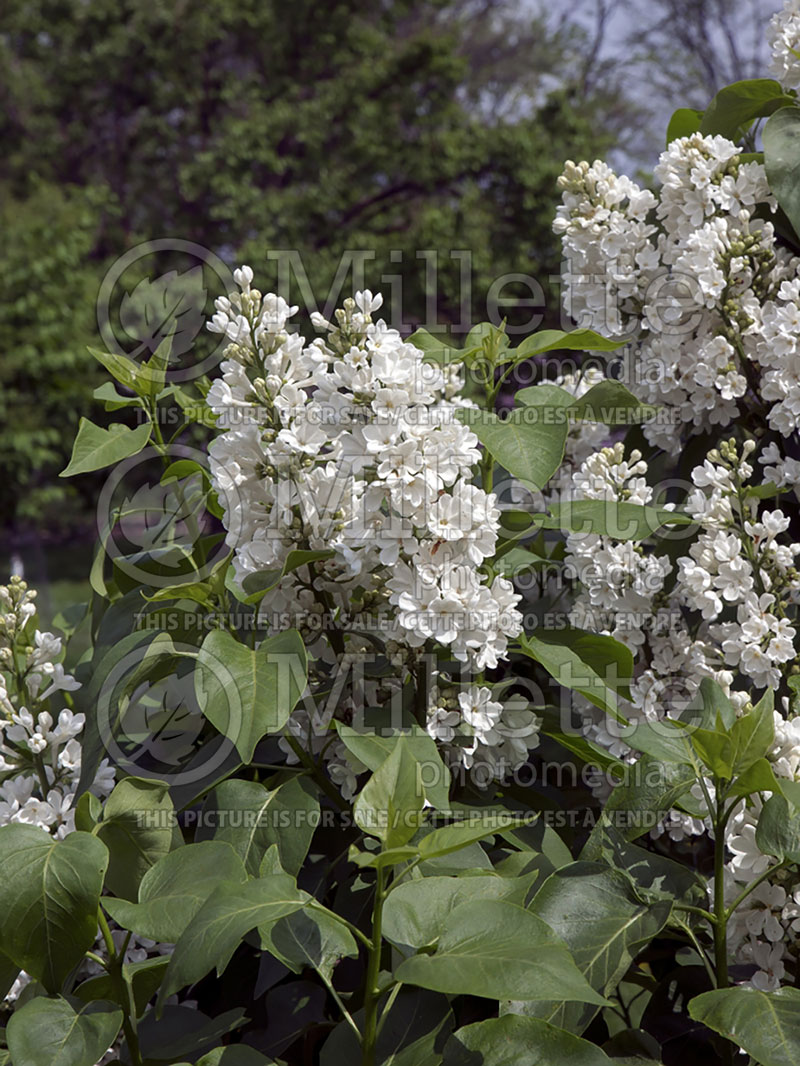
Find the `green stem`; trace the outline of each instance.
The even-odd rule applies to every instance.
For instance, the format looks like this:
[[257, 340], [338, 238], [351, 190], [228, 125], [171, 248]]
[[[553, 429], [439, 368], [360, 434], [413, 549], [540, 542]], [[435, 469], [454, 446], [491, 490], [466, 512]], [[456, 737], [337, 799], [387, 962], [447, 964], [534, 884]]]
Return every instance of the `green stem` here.
[[318, 970], [320, 976], [343, 1016], [346, 1023], [350, 1027], [360, 1044], [362, 1040], [361, 1034], [355, 1021], [330, 980], [326, 976], [325, 974]]
[[724, 881], [725, 845], [724, 833], [726, 820], [724, 816], [724, 799], [720, 792], [720, 782], [717, 780], [714, 862], [714, 913], [715, 917], [714, 936], [715, 963], [717, 987], [723, 989], [728, 987], [727, 936], [727, 927], [728, 913], [725, 905], [724, 892]]
[[482, 488], [487, 494], [492, 492], [494, 475], [494, 459], [489, 452], [485, 449], [481, 465]]
[[46, 800], [51, 787], [48, 782], [42, 757], [38, 753], [33, 755], [33, 763], [41, 791], [41, 796], [42, 800]]
[[428, 704], [428, 699], [426, 681], [426, 670], [425, 663], [419, 660], [414, 663], [412, 670], [414, 683], [414, 715], [422, 729], [425, 729], [427, 724]]
[[501, 388], [504, 383], [513, 371], [519, 364], [517, 361], [511, 360], [504, 370], [500, 374], [496, 381], [494, 381], [492, 387], [489, 391], [488, 395], [491, 402], [490, 407], [492, 409]]
[[703, 964], [710, 979], [713, 985], [717, 982], [714, 970], [710, 962], [705, 950], [695, 935], [693, 931], [688, 925], [683, 926]]
[[143, 1066], [137, 1031], [135, 1002], [131, 985], [125, 976], [123, 968], [124, 954], [117, 954], [108, 923], [101, 909], [98, 909], [98, 922], [109, 956], [109, 960], [106, 968], [116, 989], [118, 1000], [123, 1012], [123, 1021], [122, 1025], [131, 1061], [131, 1066]]
[[703, 908], [676, 902], [673, 906], [675, 910], [681, 911], [702, 917], [713, 925], [716, 923], [716, 916], [711, 912]]
[[378, 1007], [380, 995], [378, 987], [382, 939], [382, 915], [385, 896], [385, 872], [383, 866], [378, 866], [376, 873], [376, 882], [372, 924], [372, 941], [367, 968], [364, 1005], [364, 1035], [362, 1047], [362, 1066], [376, 1066], [376, 1049], [378, 1030]]
[[392, 988], [385, 1004], [381, 1012], [380, 1019], [377, 1026], [377, 1036], [379, 1036], [391, 1009], [402, 987], [402, 982], [398, 981]]
[[393, 891], [402, 881], [405, 877], [413, 871], [423, 860], [420, 856], [412, 860], [403, 870], [396, 874], [392, 882], [386, 890], [385, 896]]

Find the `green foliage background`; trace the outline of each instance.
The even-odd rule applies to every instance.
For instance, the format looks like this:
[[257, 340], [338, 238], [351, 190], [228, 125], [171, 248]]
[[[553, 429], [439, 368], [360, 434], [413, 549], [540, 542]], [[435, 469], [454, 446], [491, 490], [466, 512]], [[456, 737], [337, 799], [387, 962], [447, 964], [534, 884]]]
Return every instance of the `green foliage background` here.
[[[80, 414], [103, 418], [89, 398], [97, 370], [85, 347], [98, 341], [93, 309], [100, 280], [111, 261], [142, 240], [173, 236], [198, 242], [229, 260], [257, 263], [262, 287], [277, 283], [277, 262], [266, 259], [269, 250], [297, 249], [319, 306], [323, 306], [344, 249], [368, 249], [367, 284], [385, 289], [381, 274], [401, 274], [409, 327], [422, 320], [426, 307], [425, 265], [417, 251], [440, 251], [436, 312], [443, 324], [485, 318], [487, 290], [497, 276], [521, 270], [545, 282], [560, 258], [550, 228], [562, 159], [601, 155], [614, 138], [609, 92], [570, 81], [572, 37], [555, 35], [514, 5], [414, 0], [368, 5], [352, 0], [295, 0], [290, 9], [274, 0], [211, 0], [199, 5], [177, 0], [7, 0], [0, 12], [0, 264], [4, 306], [0, 313], [0, 410], [3, 414], [1, 512], [13, 544], [24, 539], [33, 523], [52, 533], [79, 522], [88, 505], [54, 476], [65, 463]], [[465, 249], [472, 253], [472, 298], [463, 307], [459, 263], [449, 252]]]

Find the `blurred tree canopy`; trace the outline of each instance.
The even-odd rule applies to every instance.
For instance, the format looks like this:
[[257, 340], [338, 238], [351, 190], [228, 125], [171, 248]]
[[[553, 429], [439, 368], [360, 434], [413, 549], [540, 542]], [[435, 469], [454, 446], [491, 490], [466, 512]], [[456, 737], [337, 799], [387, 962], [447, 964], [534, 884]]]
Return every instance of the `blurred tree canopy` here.
[[[141, 240], [171, 236], [198, 242], [230, 262], [251, 261], [265, 290], [278, 280], [277, 250], [295, 250], [320, 308], [325, 301], [344, 250], [366, 250], [366, 284], [386, 291], [383, 275], [401, 276], [403, 313], [410, 327], [430, 313], [431, 262], [438, 252], [435, 312], [444, 325], [486, 318], [486, 293], [499, 275], [518, 272], [536, 276], [548, 297], [550, 315], [558, 310], [546, 278], [558, 267], [559, 251], [550, 229], [563, 159], [601, 156], [615, 137], [611, 115], [620, 102], [604, 86], [588, 87], [574, 72], [575, 33], [502, 0], [295, 0], [289, 5], [270, 0], [6, 0], [0, 11], [0, 190], [5, 238], [0, 249], [0, 273], [9, 305], [0, 316], [0, 353], [5, 411], [3, 510], [6, 519], [29, 519], [60, 498], [52, 478], [68, 454], [79, 413], [89, 413], [93, 300], [107, 264]], [[531, 298], [527, 285], [511, 284], [500, 295]], [[503, 312], [525, 323], [531, 309], [510, 307]], [[464, 286], [465, 252], [471, 257], [471, 288]]]

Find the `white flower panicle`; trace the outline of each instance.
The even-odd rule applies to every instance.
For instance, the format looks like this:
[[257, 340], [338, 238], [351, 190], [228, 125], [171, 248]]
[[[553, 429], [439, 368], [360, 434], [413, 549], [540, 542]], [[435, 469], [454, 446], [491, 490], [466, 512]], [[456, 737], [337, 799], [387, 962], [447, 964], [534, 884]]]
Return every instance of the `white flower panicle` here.
[[[614, 636], [634, 651], [635, 663], [626, 730], [640, 721], [678, 716], [692, 704], [704, 676], [715, 678], [741, 712], [754, 697], [750, 691], [779, 687], [788, 669], [798, 672], [797, 618], [800, 578], [796, 564], [800, 545], [787, 540], [789, 518], [779, 509], [768, 509], [751, 487], [753, 442], [740, 447], [732, 440], [722, 442], [691, 475], [694, 487], [684, 506], [700, 528], [676, 564], [650, 547], [590, 533], [567, 536], [567, 570], [580, 581], [571, 617], [572, 624]], [[793, 929], [800, 926], [800, 885], [794, 885], [789, 872], [781, 871], [757, 889], [729, 926], [729, 947], [732, 963], [758, 967], [750, 983], [766, 991], [779, 987]], [[619, 443], [588, 458], [572, 476], [572, 493], [575, 498], [653, 503], [653, 490], [646, 482], [647, 467], [636, 450], [627, 455]], [[751, 881], [776, 863], [757, 847], [756, 828], [763, 799], [758, 795], [740, 802], [726, 827], [726, 892], [733, 901]], [[800, 781], [800, 718], [789, 714], [788, 702], [785, 715], [775, 710], [775, 737], [768, 757], [776, 776]], [[651, 835], [679, 841], [711, 831], [703, 793], [698, 784], [692, 792], [696, 813], [673, 809]], [[634, 762], [639, 757], [625, 742], [625, 729], [619, 730], [586, 702], [583, 713], [596, 720], [587, 729], [588, 738], [625, 762]]]
[[[65, 705], [65, 695], [81, 688], [60, 662], [63, 652], [61, 637], [38, 630], [35, 604], [36, 594], [22, 579], [14, 575], [6, 586], [0, 586], [0, 825], [25, 824], [41, 828], [60, 840], [75, 829], [75, 795], [81, 772], [81, 742], [85, 717]], [[115, 769], [104, 758], [96, 773], [90, 791], [101, 799], [109, 795], [115, 784]], [[13, 1007], [31, 979], [25, 972], [21, 972], [4, 998], [5, 1007]], [[135, 961], [146, 956], [145, 948], [156, 946], [131, 936], [126, 961]], [[98, 971], [96, 965], [86, 961], [81, 968], [82, 977]], [[94, 948], [102, 954], [105, 950], [101, 936]]]
[[[738, 146], [723, 137], [695, 134], [672, 141], [655, 168], [658, 196], [615, 174], [605, 163], [568, 163], [560, 180], [563, 201], [553, 227], [561, 235], [565, 261], [565, 307], [576, 320], [607, 335], [626, 337], [635, 347], [635, 381], [631, 386], [643, 402], [661, 406], [663, 414], [645, 426], [646, 440], [670, 450], [691, 435], [732, 424], [746, 408], [765, 407], [767, 425], [782, 439], [794, 434], [800, 422], [800, 296], [799, 261], [779, 243], [772, 223], [763, 217], [776, 209], [762, 163], [743, 161]], [[776, 444], [773, 460], [785, 481], [797, 484], [797, 464], [787, 461]]]
[[[562, 203], [553, 226], [563, 242], [566, 308], [579, 325], [629, 341], [625, 382], [641, 401], [658, 406], [660, 414], [643, 427], [647, 443], [677, 454], [693, 435], [714, 432], [721, 437], [741, 422], [754, 430], [743, 447], [727, 439], [691, 472], [693, 488], [683, 506], [699, 527], [679, 553], [593, 534], [568, 536], [566, 565], [580, 583], [570, 619], [575, 625], [614, 636], [634, 653], [629, 723], [680, 715], [692, 702], [704, 677], [718, 681], [739, 713], [765, 689], [778, 689], [799, 672], [797, 615], [800, 598], [799, 545], [791, 540], [789, 513], [763, 502], [778, 493], [752, 482], [755, 450], [765, 481], [800, 498], [800, 460], [796, 458], [800, 415], [800, 260], [788, 251], [770, 219], [778, 208], [762, 164], [745, 159], [741, 147], [725, 137], [694, 134], [673, 140], [656, 165], [654, 193], [600, 163], [567, 163], [561, 178]], [[751, 967], [753, 986], [769, 991], [780, 986], [789, 945], [800, 926], [800, 889], [786, 870], [769, 873], [776, 861], [759, 850], [755, 830], [764, 795], [741, 801], [726, 829], [725, 896], [731, 903], [754, 878], [769, 874], [729, 925], [731, 962]], [[641, 456], [616, 446], [585, 457], [560, 491], [577, 498], [654, 503]], [[800, 1], [790, 0], [771, 22], [772, 73], [788, 93], [800, 89]], [[800, 766], [800, 722], [784, 700], [784, 713], [775, 712], [775, 742], [768, 756], [775, 775], [796, 780]], [[652, 832], [679, 841], [711, 831], [705, 804], [711, 781]], [[589, 739], [628, 763], [639, 757], [625, 742], [625, 734], [586, 703]]]
[[796, 0], [787, 0], [782, 10], [774, 15], [770, 21], [768, 32], [768, 39], [772, 54], [770, 72], [785, 90], [800, 90], [800, 2]]
[[[12, 577], [7, 586], [0, 586], [0, 693], [0, 825], [18, 822], [38, 826], [60, 838], [74, 829], [74, 800], [81, 769], [81, 750], [80, 739], [85, 723], [84, 715], [74, 713], [61, 694], [75, 691], [80, 685], [61, 664], [62, 642], [58, 636], [36, 629], [35, 594], [20, 577]], [[108, 796], [114, 784], [114, 769], [104, 759], [98, 770], [91, 790], [100, 797]]]
[[[279, 297], [252, 288], [252, 271], [245, 266], [235, 274], [240, 291], [217, 301], [217, 312], [208, 327], [229, 337], [221, 378], [209, 390], [208, 401], [223, 431], [210, 448], [212, 477], [225, 511], [224, 520], [239, 582], [263, 570], [280, 572], [295, 549], [326, 554], [286, 575], [261, 603], [260, 614], [280, 620], [276, 628], [298, 627], [313, 644], [315, 654], [330, 658], [331, 648], [321, 634], [334, 630], [348, 655], [362, 647], [352, 630], [380, 632], [402, 673], [430, 643], [443, 647], [456, 659], [478, 670], [495, 667], [523, 627], [512, 583], [501, 576], [488, 580], [481, 565], [494, 554], [500, 514], [495, 496], [472, 484], [479, 451], [477, 436], [457, 419], [459, 372], [425, 362], [421, 351], [381, 320], [372, 319], [383, 299], [366, 290], [345, 301], [332, 323], [317, 314], [311, 317], [323, 336], [309, 342], [286, 327], [295, 309]], [[332, 759], [343, 755], [337, 744], [325, 748]]]
[[492, 690], [486, 686], [472, 685], [462, 691], [441, 681], [434, 693], [428, 711], [428, 733], [443, 745], [449, 765], [473, 769], [485, 776], [486, 780], [503, 777], [507, 772], [525, 762], [530, 751], [539, 746], [541, 721], [528, 707], [526, 700], [511, 698], [502, 703], [492, 697]]

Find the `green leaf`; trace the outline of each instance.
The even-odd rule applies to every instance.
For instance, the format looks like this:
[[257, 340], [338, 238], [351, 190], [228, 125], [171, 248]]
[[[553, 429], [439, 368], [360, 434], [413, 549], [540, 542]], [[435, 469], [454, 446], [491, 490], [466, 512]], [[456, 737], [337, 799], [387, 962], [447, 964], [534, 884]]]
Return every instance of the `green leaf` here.
[[[547, 923], [566, 945], [579, 969], [591, 987], [601, 996], [610, 996], [626, 972], [638, 951], [662, 930], [671, 913], [671, 901], [644, 903], [637, 898], [627, 877], [623, 874], [598, 864], [579, 861], [552, 873], [534, 898], [529, 909]], [[551, 1003], [544, 1007], [525, 1008], [526, 1013], [533, 1014], [577, 1032], [583, 1031], [596, 1012], [596, 1007], [570, 1003], [566, 997], [549, 996]]]
[[115, 386], [112, 382], [106, 382], [93, 391], [93, 398], [104, 403], [105, 410], [110, 412], [128, 407], [139, 407], [139, 400], [135, 397], [127, 396], [118, 392]]
[[243, 863], [229, 844], [215, 841], [187, 844], [165, 856], [146, 872], [139, 886], [138, 904], [122, 899], [103, 899], [103, 905], [110, 915], [121, 927], [132, 931], [138, 935], [160, 942], [175, 943], [219, 883], [224, 881], [238, 883], [245, 882], [247, 875]]
[[641, 541], [653, 535], [666, 524], [689, 525], [693, 522], [689, 516], [668, 509], [611, 500], [593, 500], [577, 499], [549, 505], [551, 515], [535, 515], [535, 519], [543, 529], [563, 529], [575, 533], [605, 535], [621, 541]]
[[800, 235], [800, 107], [783, 107], [770, 118], [763, 129], [764, 159], [766, 172], [770, 187], [794, 229], [796, 234]]
[[549, 417], [553, 420], [566, 416], [557, 414], [558, 411], [564, 411], [576, 402], [574, 395], [564, 388], [545, 381], [539, 385], [527, 387], [517, 391], [514, 396], [514, 403], [551, 409], [554, 413]]
[[666, 763], [694, 765], [700, 772], [700, 762], [691, 742], [689, 732], [673, 720], [667, 718], [652, 722], [638, 721], [631, 732], [625, 732], [624, 742], [637, 751], [650, 755], [653, 759]]
[[133, 429], [117, 423], [106, 429], [98, 426], [85, 418], [81, 418], [70, 461], [67, 467], [60, 473], [60, 477], [69, 477], [103, 468], [136, 454], [144, 448], [150, 438], [151, 426], [149, 421]]
[[788, 860], [796, 863], [800, 862], [800, 810], [791, 806], [783, 795], [778, 794], [770, 797], [761, 810], [756, 830], [756, 842], [758, 847], [764, 854], [773, 856], [781, 862]]
[[594, 1044], [536, 1018], [509, 1015], [464, 1026], [453, 1034], [445, 1044], [443, 1066], [467, 1066], [471, 1063], [481, 1066], [561, 1066], [613, 1066], [612, 1061]]
[[139, 395], [154, 398], [159, 396], [165, 385], [166, 373], [168, 369], [172, 352], [172, 341], [175, 330], [171, 330], [159, 344], [148, 360], [137, 367], [135, 387]]
[[[20, 967], [11, 960], [7, 955], [0, 953], [0, 997], [5, 998], [11, 988], [19, 975]], [[0, 1066], [3, 1064], [0, 1059]]]
[[386, 850], [402, 846], [408, 842], [419, 827], [425, 798], [423, 789], [418, 778], [419, 765], [410, 746], [408, 738], [400, 736], [391, 753], [369, 780], [355, 801], [353, 812], [356, 824], [366, 833], [379, 838]]
[[613, 825], [601, 825], [599, 833], [592, 833], [580, 856], [581, 861], [602, 862], [614, 870], [623, 871], [635, 884], [636, 895], [651, 902], [673, 901], [677, 899], [702, 906], [707, 902], [707, 890], [705, 882], [695, 871], [680, 863], [627, 841]]
[[793, 98], [786, 95], [777, 81], [769, 79], [755, 79], [736, 82], [721, 89], [714, 97], [705, 112], [700, 127], [701, 134], [705, 136], [718, 134], [736, 142], [739, 129], [747, 127], [757, 118], [770, 115], [778, 109], [794, 103]]
[[673, 140], [691, 135], [699, 131], [703, 115], [702, 111], [690, 108], [679, 108], [673, 114], [668, 125], [666, 142], [668, 147]]
[[86, 792], [81, 795], [75, 806], [75, 827], [81, 831], [92, 832], [100, 818], [102, 806], [100, 799], [92, 793]]
[[407, 338], [407, 343], [413, 344], [425, 353], [424, 357], [425, 361], [442, 365], [450, 365], [462, 361], [466, 355], [474, 352], [476, 348], [459, 349], [453, 346], [444, 338], [435, 336], [423, 328], [419, 328]]
[[94, 831], [107, 847], [110, 855], [106, 884], [114, 894], [124, 899], [135, 901], [141, 880], [150, 869], [171, 850], [176, 822], [174, 809], [166, 782], [130, 777], [118, 783], [105, 803], [101, 818]]
[[94, 1066], [113, 1043], [122, 1025], [122, 1011], [113, 1003], [101, 1001], [86, 1004], [74, 999], [37, 997], [27, 1002], [11, 1016], [7, 1029], [8, 1046], [14, 1062], [22, 1066]]
[[768, 792], [779, 793], [783, 792], [785, 782], [777, 780], [770, 763], [765, 757], [757, 760], [743, 773], [737, 776], [731, 784], [728, 795], [733, 796], [745, 797], [758, 792]]
[[697, 780], [695, 769], [691, 765], [664, 763], [645, 754], [634, 766], [626, 766], [624, 778], [613, 790], [605, 806], [603, 815], [593, 831], [601, 831], [603, 824], [609, 822], [622, 831], [626, 839], [635, 839], [654, 827]]
[[544, 921], [518, 906], [500, 900], [478, 900], [460, 905], [448, 915], [440, 935], [436, 952], [431, 955], [417, 955], [401, 963], [395, 974], [398, 980], [448, 994], [469, 994], [494, 999], [535, 1000], [554, 997], [606, 1006], [606, 1001], [590, 988], [562, 943]]
[[258, 649], [252, 650], [224, 630], [212, 630], [205, 638], [198, 654], [195, 676], [195, 690], [201, 710], [216, 729], [234, 743], [243, 763], [251, 762], [258, 741], [268, 733], [277, 733], [285, 724], [305, 688], [307, 673], [307, 659], [303, 641], [297, 630], [288, 630], [265, 640]]
[[686, 715], [700, 720], [701, 725], [691, 731], [691, 743], [707, 768], [716, 776], [728, 780], [745, 773], [771, 749], [774, 738], [774, 695], [770, 689], [750, 712], [737, 717], [732, 704], [718, 683], [706, 678], [700, 685], [702, 709], [690, 708]]
[[523, 906], [532, 881], [531, 877], [508, 878], [495, 875], [467, 877], [426, 877], [400, 884], [389, 893], [383, 912], [383, 936], [392, 943], [417, 949], [433, 943], [437, 940], [449, 913], [459, 905], [477, 899], [505, 900]]
[[[603, 1044], [603, 1051], [611, 1057], [614, 1066], [661, 1066], [661, 1046], [653, 1036], [639, 1028], [626, 1028], [615, 1032], [614, 1036]], [[630, 990], [627, 1009], [636, 1013], [643, 1013], [644, 1004], [637, 1002], [637, 995], [641, 988], [638, 984], [632, 982], [627, 985]], [[675, 1000], [680, 996], [680, 992], [676, 993]], [[612, 1022], [616, 1029], [616, 1021]]]
[[[159, 988], [169, 961], [169, 956], [165, 955], [146, 959], [140, 962], [123, 964], [122, 971], [126, 984], [132, 987], [137, 1015], [141, 1015]], [[75, 997], [86, 1003], [100, 999], [111, 1000], [127, 1010], [129, 1006], [127, 990], [120, 990], [117, 981], [107, 972], [82, 982], [75, 990]]]
[[145, 654], [145, 647], [164, 635], [155, 630], [136, 630], [114, 640], [108, 645], [104, 642], [97, 645], [87, 670], [90, 681], [74, 694], [76, 710], [86, 715], [86, 722], [81, 738], [81, 773], [77, 792], [80, 796], [91, 787], [99, 764], [108, 753], [109, 732], [113, 738], [120, 727], [119, 704], [133, 670], [124, 668], [125, 662], [141, 662]]
[[450, 809], [449, 792], [451, 775], [441, 758], [438, 747], [432, 737], [420, 726], [414, 725], [408, 730], [387, 737], [374, 732], [360, 732], [334, 719], [334, 724], [341, 740], [353, 755], [373, 772], [377, 771], [394, 749], [399, 736], [405, 736], [407, 747], [419, 765], [418, 776], [427, 800], [437, 809], [446, 811]]
[[503, 329], [489, 322], [481, 322], [473, 326], [468, 332], [464, 345], [465, 349], [481, 348], [487, 343], [493, 343], [501, 350], [507, 348], [509, 343], [508, 337]]
[[519, 358], [529, 358], [547, 351], [564, 349], [571, 350], [606, 351], [617, 349], [625, 344], [625, 340], [606, 338], [589, 329], [578, 329], [567, 332], [558, 330], [542, 330], [526, 338], [513, 353]]
[[311, 897], [297, 889], [293, 879], [287, 875], [277, 874], [243, 883], [225, 882], [219, 884], [197, 913], [175, 946], [159, 996], [159, 1010], [166, 998], [178, 990], [199, 980], [215, 967], [218, 975], [223, 972], [242, 938], [252, 929], [273, 922], [305, 906]]
[[732, 728], [737, 716], [733, 705], [719, 684], [710, 678], [702, 678], [698, 691], [699, 704], [696, 699], [682, 714], [679, 721], [687, 725], [713, 731], [726, 732]]
[[127, 388], [136, 391], [136, 383], [139, 370], [139, 364], [125, 356], [115, 353], [110, 353], [89, 347], [88, 351], [112, 376], [115, 380]]
[[507, 541], [509, 551], [503, 552], [503, 544], [499, 548], [495, 555], [494, 567], [495, 572], [507, 577], [513, 577], [524, 573], [528, 573], [548, 563], [548, 559], [525, 547], [509, 547], [514, 541]]
[[229, 1033], [242, 1026], [246, 1021], [243, 1008], [235, 1008], [211, 1018], [201, 1012], [195, 1007], [170, 1004], [162, 1010], [149, 1011], [139, 1022], [138, 1033], [143, 1066], [156, 1066], [161, 1063], [165, 1066], [184, 1058], [195, 1060], [197, 1055], [205, 1054]]
[[701, 728], [697, 728], [691, 735], [692, 745], [705, 766], [714, 775], [729, 781], [733, 775], [733, 746], [731, 737], [724, 732]]
[[358, 955], [358, 948], [350, 931], [330, 912], [315, 907], [297, 911], [281, 919], [265, 932], [263, 946], [297, 973], [306, 967], [311, 967], [323, 976], [326, 981], [330, 981], [334, 968], [343, 957], [354, 957]]
[[238, 779], [230, 779], [219, 784], [206, 802], [203, 813], [203, 824], [197, 833], [197, 839], [211, 839], [224, 842], [231, 846], [251, 876], [257, 876], [264, 856], [272, 845], [276, 845], [282, 869], [294, 876], [298, 874], [308, 851], [315, 828], [319, 820], [319, 802], [300, 778], [293, 778], [270, 792], [260, 783]]
[[767, 689], [765, 695], [753, 709], [737, 718], [731, 730], [733, 772], [736, 776], [745, 773], [760, 759], [767, 755], [774, 743], [774, 690]]
[[619, 718], [618, 694], [627, 697], [629, 681], [633, 673], [633, 660], [631, 652], [624, 645], [610, 637], [576, 629], [553, 630], [537, 629], [536, 633], [531, 633], [519, 638], [519, 647], [522, 652], [538, 662], [564, 687], [578, 691], [598, 707]]
[[77, 830], [58, 842], [41, 828], [19, 824], [0, 827], [0, 861], [3, 873], [0, 879], [0, 937], [3, 953], [52, 992], [58, 992], [72, 969], [94, 943], [97, 933], [97, 909], [108, 859], [107, 848], [92, 835]]
[[556, 423], [566, 417], [573, 421], [589, 421], [610, 424], [633, 424], [651, 419], [657, 412], [657, 408], [644, 402], [632, 394], [621, 382], [608, 379], [597, 383], [578, 399], [564, 389], [547, 383], [519, 390], [515, 395], [515, 401], [525, 405], [545, 409], [541, 418], [549, 419], [551, 424]]
[[144, 595], [144, 599], [150, 602], [158, 602], [185, 599], [198, 603], [211, 609], [213, 605], [212, 599], [213, 587], [209, 582], [199, 581], [170, 586], [159, 589], [151, 595]]
[[582, 397], [575, 401], [570, 413], [574, 419], [591, 421], [613, 425], [623, 424], [627, 425], [650, 420], [657, 414], [658, 408], [645, 403], [629, 391], [621, 382], [608, 379], [593, 385]]
[[524, 407], [512, 411], [505, 420], [491, 412], [470, 408], [460, 408], [456, 411], [460, 421], [469, 426], [494, 458], [512, 475], [527, 485], [542, 490], [558, 468], [563, 458], [566, 438], [569, 427], [566, 419], [559, 425], [546, 425], [540, 420], [535, 407]]
[[[388, 1008], [382, 1018], [376, 1045], [375, 1062], [383, 1066], [441, 1066], [441, 1051], [435, 1052], [452, 1027], [452, 1015], [446, 997], [431, 994], [417, 988], [407, 986], [401, 988], [393, 1003], [388, 1004], [386, 996], [382, 998], [381, 1007]], [[362, 1059], [360, 1043], [348, 1025], [342, 1021], [333, 1031], [323, 1046], [318, 1066], [356, 1066]], [[355, 1023], [363, 1030], [364, 1012], [362, 1008], [352, 1012]]]
[[450, 854], [505, 830], [509, 830], [527, 823], [522, 821], [511, 820], [508, 812], [488, 812], [476, 818], [472, 816], [464, 821], [434, 829], [416, 841], [418, 853], [423, 859], [429, 860]]
[[706, 992], [692, 999], [689, 1004], [690, 1016], [740, 1046], [762, 1066], [795, 1066], [800, 1059], [800, 990], [786, 986], [768, 994], [752, 988], [739, 987]]

